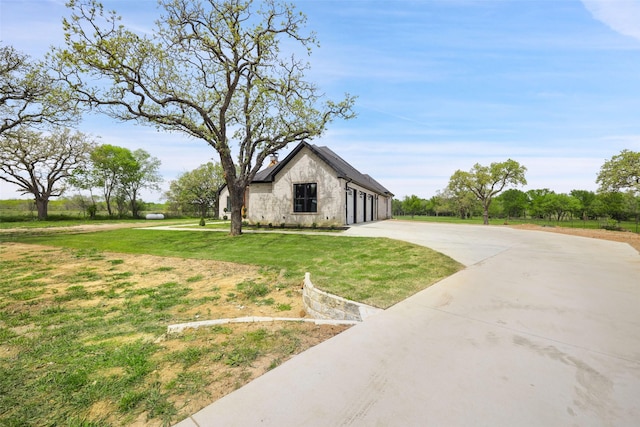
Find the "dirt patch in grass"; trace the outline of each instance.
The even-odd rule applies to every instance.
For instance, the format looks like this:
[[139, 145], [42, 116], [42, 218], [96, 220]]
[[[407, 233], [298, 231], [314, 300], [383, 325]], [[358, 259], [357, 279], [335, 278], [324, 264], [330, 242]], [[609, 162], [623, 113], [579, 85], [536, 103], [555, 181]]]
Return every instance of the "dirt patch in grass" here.
[[[253, 266], [214, 261], [74, 250], [3, 242], [0, 246], [0, 263], [4, 277], [0, 279], [0, 368], [4, 372], [33, 372], [25, 379], [0, 380], [0, 388], [12, 392], [24, 384], [25, 392], [0, 398], [0, 422], [19, 423], [24, 415], [38, 420], [36, 411], [42, 411], [42, 422], [61, 422], [72, 413], [75, 418], [100, 425], [157, 426], [175, 423], [277, 366], [293, 356], [342, 332], [347, 327], [285, 322], [228, 325], [187, 331], [174, 335], [165, 335], [166, 325], [191, 321], [251, 316], [300, 318], [304, 316], [300, 284], [293, 286], [280, 278], [280, 273]], [[34, 394], [34, 384], [48, 384], [50, 378], [72, 386], [74, 397], [86, 393], [82, 406], [55, 401], [47, 387], [40, 387], [43, 395]], [[55, 332], [66, 328], [75, 331], [61, 338], [70, 342], [69, 347], [56, 341], [42, 351], [47, 358], [36, 359], [31, 340], [35, 343], [58, 339]], [[80, 355], [76, 358], [49, 349], [58, 346]], [[118, 389], [124, 381], [132, 384], [123, 390]], [[131, 353], [117, 356], [119, 352], [129, 348]], [[137, 354], [146, 351], [148, 355], [137, 360]]]
[[[217, 261], [138, 255], [103, 253], [60, 249], [37, 245], [7, 243], [0, 246], [0, 259], [8, 261], [31, 260], [35, 263], [55, 262], [55, 268], [51, 269], [45, 277], [38, 278], [39, 283], [46, 284], [46, 296], [62, 296], [72, 288], [83, 287], [88, 296], [75, 299], [72, 304], [88, 307], [96, 306], [109, 307], [109, 300], [99, 293], [105, 288], [125, 289], [132, 294], [141, 289], [153, 288], [169, 283], [178, 283], [190, 287], [188, 299], [202, 301], [187, 307], [181, 306], [171, 314], [175, 322], [185, 322], [197, 320], [250, 316], [297, 317], [304, 316], [301, 296], [302, 286], [298, 289], [285, 289], [277, 285], [278, 277], [268, 272], [261, 272], [259, 267]], [[267, 283], [271, 288], [267, 298], [250, 300], [243, 297], [237, 286], [243, 283]], [[284, 312], [277, 307], [291, 306]]]
[[640, 252], [640, 234], [626, 231], [614, 231], [602, 229], [588, 229], [559, 227], [546, 227], [530, 224], [525, 224], [521, 225], [511, 226], [514, 228], [550, 232], [600, 239], [613, 241], [627, 243]]

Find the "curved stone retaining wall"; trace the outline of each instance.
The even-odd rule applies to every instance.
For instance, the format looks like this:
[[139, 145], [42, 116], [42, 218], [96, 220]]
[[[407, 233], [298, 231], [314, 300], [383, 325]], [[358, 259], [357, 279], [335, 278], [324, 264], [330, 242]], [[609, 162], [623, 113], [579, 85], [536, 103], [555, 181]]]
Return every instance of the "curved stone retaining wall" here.
[[303, 287], [303, 302], [306, 312], [314, 318], [319, 319], [345, 320], [354, 321], [362, 321], [366, 318], [383, 310], [370, 306], [345, 299], [341, 297], [327, 293], [316, 288], [311, 281], [310, 273], [306, 272]]

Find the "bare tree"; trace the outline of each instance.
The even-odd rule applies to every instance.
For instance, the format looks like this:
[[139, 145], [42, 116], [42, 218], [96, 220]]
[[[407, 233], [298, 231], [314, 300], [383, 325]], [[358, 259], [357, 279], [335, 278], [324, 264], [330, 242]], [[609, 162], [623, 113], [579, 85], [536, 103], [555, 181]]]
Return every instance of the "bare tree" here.
[[35, 126], [43, 124], [56, 124], [72, 121], [76, 118], [76, 111], [71, 101], [71, 94], [60, 84], [55, 82], [48, 74], [44, 66], [31, 61], [28, 56], [20, 53], [10, 46], [0, 46], [0, 135], [12, 130], [20, 126]]
[[219, 154], [231, 200], [231, 235], [241, 234], [244, 192], [267, 157], [290, 144], [320, 136], [333, 118], [352, 118], [353, 98], [347, 95], [342, 102], [325, 101], [316, 86], [304, 80], [307, 63], [281, 53], [283, 40], [292, 41], [309, 53], [316, 42], [314, 34], [302, 34], [307, 17], [295, 11], [293, 6], [271, 0], [255, 3], [251, 0], [206, 0], [202, 2], [189, 0], [159, 0], [165, 14], [157, 21], [157, 29], [152, 37], [140, 35], [122, 26], [116, 12], [106, 13], [96, 0], [70, 0], [71, 18], [64, 21], [67, 48], [57, 52], [60, 73], [76, 92], [81, 101], [117, 119], [151, 125], [170, 131], [178, 131], [208, 143]]
[[90, 152], [94, 145], [88, 136], [79, 132], [73, 133], [68, 129], [63, 129], [48, 135], [31, 131], [21, 130], [13, 132], [6, 132], [0, 135], [0, 179], [17, 186], [22, 194], [30, 194], [34, 196], [38, 214], [38, 219], [46, 219], [48, 214], [48, 203], [50, 198], [62, 195], [65, 190], [65, 180], [71, 176], [76, 169], [81, 168], [88, 159]]

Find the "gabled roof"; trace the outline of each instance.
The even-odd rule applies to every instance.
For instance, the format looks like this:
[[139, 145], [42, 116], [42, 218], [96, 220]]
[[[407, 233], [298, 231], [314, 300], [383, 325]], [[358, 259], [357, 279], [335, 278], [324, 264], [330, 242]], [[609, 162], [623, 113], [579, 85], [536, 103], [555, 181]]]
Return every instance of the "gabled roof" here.
[[308, 149], [321, 159], [331, 168], [335, 171], [338, 178], [342, 178], [347, 180], [376, 193], [393, 196], [393, 194], [369, 175], [361, 173], [339, 156], [327, 147], [319, 147], [306, 142], [302, 142], [284, 159], [275, 165], [259, 171], [254, 178], [253, 182], [273, 182], [278, 172], [304, 148]]

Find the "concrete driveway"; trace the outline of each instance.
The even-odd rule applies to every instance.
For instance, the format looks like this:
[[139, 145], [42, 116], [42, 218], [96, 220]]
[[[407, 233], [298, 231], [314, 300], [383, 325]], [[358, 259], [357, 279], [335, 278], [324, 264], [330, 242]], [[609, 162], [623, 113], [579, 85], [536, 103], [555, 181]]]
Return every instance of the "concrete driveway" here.
[[346, 235], [392, 237], [431, 247], [464, 263], [467, 268], [324, 343], [314, 347], [180, 423], [180, 427], [233, 426], [636, 426], [640, 425], [640, 254], [626, 244], [541, 232], [492, 227], [387, 221], [352, 227]]

